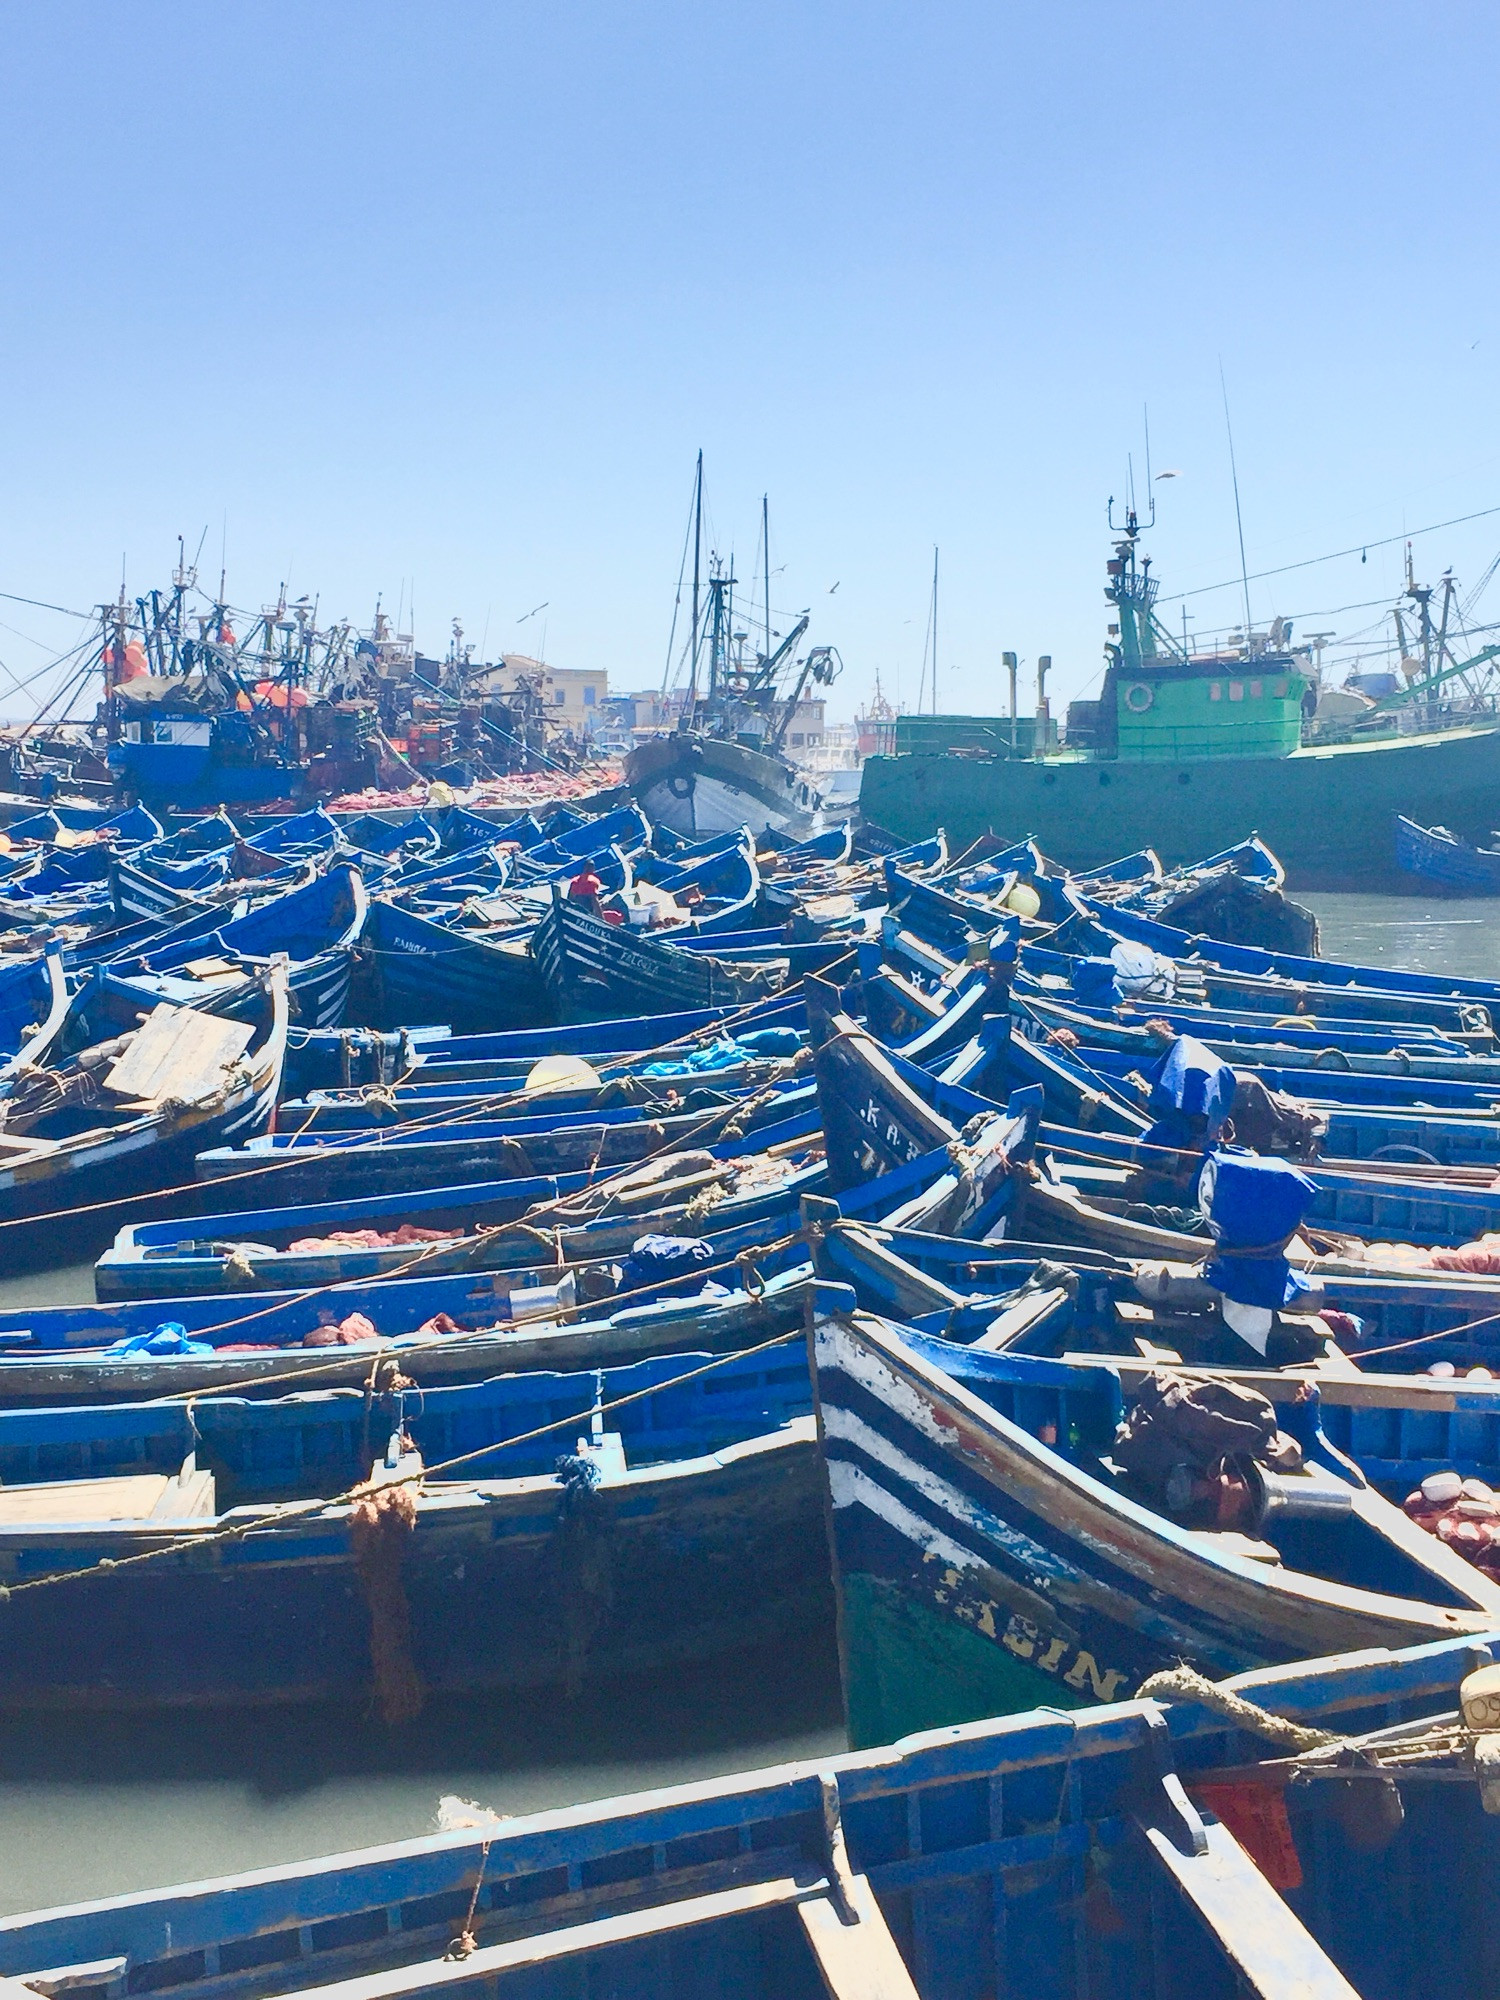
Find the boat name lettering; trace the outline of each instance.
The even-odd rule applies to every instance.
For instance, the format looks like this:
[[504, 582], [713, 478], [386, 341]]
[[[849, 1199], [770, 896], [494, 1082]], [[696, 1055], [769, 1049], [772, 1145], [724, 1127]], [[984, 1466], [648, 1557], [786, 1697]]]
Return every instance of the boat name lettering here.
[[963, 1596], [948, 1594], [965, 1592], [966, 1580], [956, 1568], [944, 1569], [936, 1598], [987, 1638], [997, 1640], [1010, 1653], [1041, 1671], [1060, 1678], [1064, 1684], [1094, 1701], [1106, 1703], [1119, 1699], [1130, 1684], [1131, 1676], [1123, 1670], [1101, 1666], [1095, 1654], [1066, 1637], [1045, 1634], [1039, 1625], [1018, 1613], [1009, 1614], [1003, 1628], [995, 1616], [1002, 1607], [989, 1600], [965, 1602]]
[[904, 1159], [918, 1158], [919, 1148], [886, 1113], [877, 1099], [869, 1098], [858, 1114], [859, 1120], [880, 1138], [889, 1150], [902, 1152]]

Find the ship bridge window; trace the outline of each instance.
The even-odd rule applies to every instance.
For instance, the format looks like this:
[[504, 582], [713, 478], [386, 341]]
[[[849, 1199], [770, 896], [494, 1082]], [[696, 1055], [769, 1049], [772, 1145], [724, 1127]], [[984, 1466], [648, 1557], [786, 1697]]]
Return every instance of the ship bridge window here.
[[1263, 683], [1259, 680], [1251, 681], [1249, 689], [1251, 698], [1256, 699], [1262, 698], [1263, 694]]
[[1284, 678], [1273, 683], [1273, 694], [1278, 699], [1284, 699], [1288, 693], [1288, 682]]
[[1230, 681], [1229, 686], [1229, 698], [1231, 702], [1243, 701], [1245, 690], [1243, 682]]
[[1221, 700], [1223, 695], [1223, 684], [1216, 682], [1210, 684], [1209, 692], [1210, 700], [1216, 702]]
[[212, 726], [208, 720], [174, 718], [157, 720], [155, 727], [155, 740], [159, 743], [167, 743], [177, 745], [206, 746], [211, 742]]

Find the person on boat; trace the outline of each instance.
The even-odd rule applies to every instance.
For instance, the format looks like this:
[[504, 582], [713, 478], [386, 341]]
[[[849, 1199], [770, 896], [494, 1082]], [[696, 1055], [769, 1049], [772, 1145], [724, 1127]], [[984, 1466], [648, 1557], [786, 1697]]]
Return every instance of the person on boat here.
[[576, 904], [599, 918], [604, 914], [601, 899], [603, 884], [590, 865], [586, 862], [582, 869], [571, 881], [567, 892], [569, 902]]

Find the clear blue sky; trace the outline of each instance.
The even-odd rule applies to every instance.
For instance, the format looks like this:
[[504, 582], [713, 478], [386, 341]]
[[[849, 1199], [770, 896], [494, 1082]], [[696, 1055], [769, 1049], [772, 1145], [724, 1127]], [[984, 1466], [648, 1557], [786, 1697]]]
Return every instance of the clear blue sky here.
[[[1000, 649], [1053, 652], [1062, 699], [1095, 674], [1103, 635], [1104, 510], [1150, 413], [1154, 466], [1176, 468], [1152, 543], [1166, 591], [1220, 582], [1239, 568], [1218, 373], [1228, 378], [1252, 571], [1500, 504], [1494, 78], [1500, 71], [1500, 14], [1484, 6], [1305, 5], [717, 5], [101, 4], [53, 0], [0, 15], [0, 358], [4, 371], [0, 589], [83, 608], [114, 592], [123, 552], [132, 591], [166, 578], [181, 531], [215, 578], [226, 518], [230, 598], [258, 604], [283, 578], [357, 621], [414, 586], [419, 641], [441, 651], [454, 612], [489, 651], [535, 647], [518, 616], [543, 600], [549, 660], [608, 667], [616, 687], [660, 679], [696, 449], [704, 447], [715, 536], [747, 567], [768, 488], [778, 605], [814, 608], [814, 636], [842, 649], [847, 709], [874, 681], [914, 698], [934, 543], [942, 544], [942, 704], [980, 710], [1000, 700]], [[1396, 548], [1251, 586], [1257, 620], [1279, 610], [1348, 633], [1399, 580]], [[1500, 544], [1500, 515], [1418, 542], [1419, 567], [1475, 581]], [[69, 621], [0, 602], [0, 661], [24, 675], [73, 634]], [[1192, 600], [1202, 630], [1238, 617], [1234, 591]]]

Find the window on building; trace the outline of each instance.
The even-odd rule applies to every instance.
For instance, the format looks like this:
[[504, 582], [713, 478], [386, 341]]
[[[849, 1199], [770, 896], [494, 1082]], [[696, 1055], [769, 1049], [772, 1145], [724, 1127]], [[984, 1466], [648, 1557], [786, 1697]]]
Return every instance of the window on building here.
[[587, 685], [583, 690], [583, 706], [588, 707], [595, 707], [597, 691], [593, 685]]
[[804, 744], [804, 735], [800, 732], [794, 732], [791, 736], [791, 742], [794, 747], [802, 747]]

